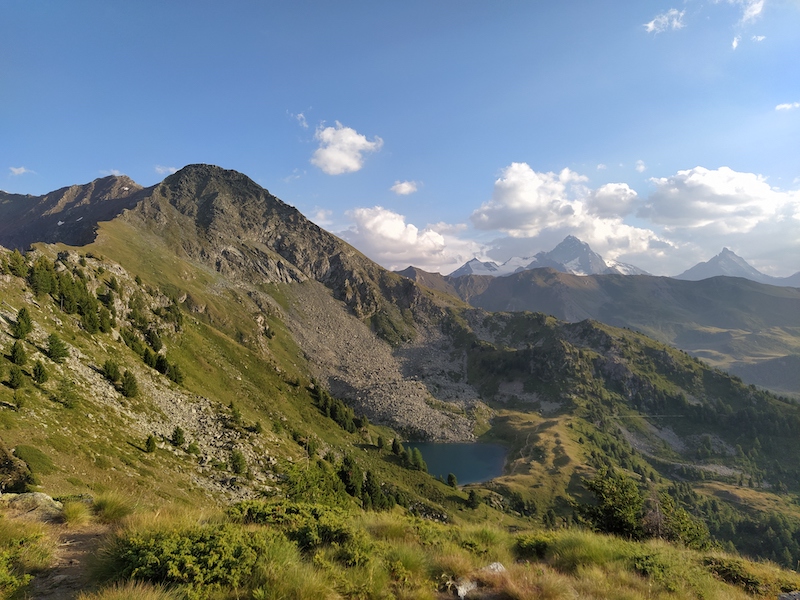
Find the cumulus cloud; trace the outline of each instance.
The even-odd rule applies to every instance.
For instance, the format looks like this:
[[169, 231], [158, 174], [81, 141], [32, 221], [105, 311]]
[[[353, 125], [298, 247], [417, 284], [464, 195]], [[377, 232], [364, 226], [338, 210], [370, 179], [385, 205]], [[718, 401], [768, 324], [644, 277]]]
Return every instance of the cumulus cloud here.
[[352, 128], [344, 126], [336, 120], [335, 127], [318, 127], [315, 133], [315, 139], [319, 142], [319, 146], [311, 158], [311, 163], [318, 167], [327, 174], [336, 175], [359, 171], [363, 166], [365, 153], [379, 151], [383, 144], [383, 140], [377, 136], [371, 141]]
[[509, 236], [493, 241], [493, 255], [502, 260], [510, 257], [509, 251], [513, 248], [516, 256], [529, 256], [540, 250], [549, 250], [567, 235], [576, 235], [606, 257], [613, 259], [632, 253], [644, 253], [660, 238], [652, 231], [624, 223], [622, 219], [635, 212], [639, 201], [637, 193], [624, 183], [608, 183], [592, 191], [586, 186], [587, 178], [566, 168], [559, 173], [538, 173], [525, 163], [514, 163], [502, 171], [501, 176], [495, 183], [492, 199], [473, 212], [471, 219], [476, 228], [501, 232]]
[[795, 102], [791, 103], [787, 103], [779, 104], [774, 109], [780, 111], [785, 110], [791, 110], [800, 108], [800, 102]]
[[609, 183], [603, 185], [595, 190], [590, 191], [586, 199], [589, 214], [605, 218], [613, 218], [626, 216], [634, 212], [636, 203], [638, 199], [638, 194], [625, 183]]
[[752, 36], [751, 40], [757, 42], [761, 42], [765, 40], [766, 38], [766, 36], [762, 35], [755, 35], [753, 36]]
[[465, 227], [440, 223], [426, 226], [423, 230], [407, 222], [405, 216], [380, 206], [369, 208], [358, 208], [346, 213], [352, 222], [351, 227], [339, 235], [388, 269], [398, 270], [413, 265], [432, 272], [450, 272], [476, 255], [482, 255], [483, 249], [479, 243], [461, 238]]
[[29, 173], [35, 173], [35, 172], [23, 166], [19, 167], [9, 167], [10, 172], [12, 176], [17, 176]]
[[635, 170], [640, 173], [644, 172], [647, 168], [643, 160], [639, 159], [641, 160], [637, 160], [635, 166]]
[[669, 30], [674, 30], [684, 28], [683, 18], [686, 12], [672, 8], [665, 12], [658, 15], [651, 21], [643, 25], [646, 31], [650, 33], [660, 33]]
[[568, 193], [574, 187], [580, 185], [588, 179], [566, 168], [557, 174], [552, 172], [544, 173], [535, 172], [527, 163], [513, 163], [502, 171], [501, 177], [495, 181], [492, 199], [473, 212], [470, 218], [475, 227], [480, 229], [505, 231], [513, 236], [524, 237], [533, 235], [555, 222], [568, 222], [577, 218], [576, 211], [580, 211], [581, 205], [571, 200]]
[[175, 167], [166, 166], [160, 165], [155, 165], [155, 172], [160, 175], [164, 175], [173, 174], [179, 170]]
[[100, 170], [100, 174], [106, 176], [112, 175], [113, 176], [120, 176], [124, 175], [124, 173], [117, 169], [111, 169], [107, 170]]
[[417, 182], [413, 181], [396, 181], [394, 185], [390, 188], [392, 192], [398, 195], [409, 195], [414, 193], [418, 190], [418, 186]]
[[311, 219], [314, 223], [320, 226], [327, 226], [333, 224], [331, 219], [333, 212], [330, 210], [318, 207], [315, 207], [312, 212]]
[[735, 36], [733, 40], [731, 45], [733, 50], [736, 50], [741, 40], [741, 36]]
[[605, 170], [607, 169], [607, 165], [601, 163], [596, 166], [597, 170]]
[[[680, 171], [670, 177], [651, 179], [657, 188], [647, 199], [637, 216], [650, 220], [654, 227], [661, 226], [665, 235], [679, 248], [685, 251], [683, 269], [719, 253], [722, 247], [737, 248], [737, 252], [757, 268], [778, 275], [788, 275], [797, 271], [800, 264], [800, 238], [796, 235], [800, 228], [800, 192], [783, 190], [770, 185], [762, 175], [735, 171], [727, 167], [712, 169], [696, 168]], [[671, 259], [680, 260], [682, 255], [677, 252]]]
[[680, 171], [671, 177], [650, 179], [656, 188], [638, 214], [673, 231], [681, 230], [702, 230], [722, 234], [746, 234], [760, 223], [777, 218], [784, 207], [798, 201], [797, 193], [781, 191], [771, 187], [763, 176], [751, 173], [736, 172], [727, 167], [711, 170], [699, 166], [692, 169]]

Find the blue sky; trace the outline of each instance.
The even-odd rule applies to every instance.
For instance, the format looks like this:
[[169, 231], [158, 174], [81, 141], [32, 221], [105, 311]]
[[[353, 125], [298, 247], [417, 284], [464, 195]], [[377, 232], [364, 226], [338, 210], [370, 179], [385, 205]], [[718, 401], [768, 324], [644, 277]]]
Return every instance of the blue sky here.
[[800, 268], [800, 0], [508, 1], [431, 0], [398, 2], [310, 1], [55, 1], [3, 0], [0, 4], [0, 190], [37, 194], [121, 172], [150, 186], [185, 164], [203, 162], [239, 170], [388, 268], [418, 267], [448, 273], [473, 256], [500, 261], [550, 249], [568, 234], [578, 236], [606, 257], [632, 263], [655, 274], [674, 275], [728, 247], [765, 272], [787, 276]]

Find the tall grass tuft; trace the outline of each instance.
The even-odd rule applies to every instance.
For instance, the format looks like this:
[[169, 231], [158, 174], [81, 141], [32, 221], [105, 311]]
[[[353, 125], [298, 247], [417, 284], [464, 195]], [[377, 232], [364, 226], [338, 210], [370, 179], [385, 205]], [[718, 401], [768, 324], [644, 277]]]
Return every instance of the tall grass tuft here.
[[94, 501], [93, 507], [95, 514], [100, 521], [107, 524], [119, 524], [122, 520], [133, 512], [133, 506], [128, 498], [116, 492], [105, 492], [97, 497]]
[[92, 512], [90, 506], [84, 502], [79, 500], [68, 500], [63, 503], [62, 516], [63, 522], [70, 528], [81, 527], [89, 523], [92, 518]]
[[178, 600], [182, 597], [177, 593], [160, 586], [142, 582], [127, 582], [108, 587], [93, 593], [83, 593], [78, 596], [76, 600]]

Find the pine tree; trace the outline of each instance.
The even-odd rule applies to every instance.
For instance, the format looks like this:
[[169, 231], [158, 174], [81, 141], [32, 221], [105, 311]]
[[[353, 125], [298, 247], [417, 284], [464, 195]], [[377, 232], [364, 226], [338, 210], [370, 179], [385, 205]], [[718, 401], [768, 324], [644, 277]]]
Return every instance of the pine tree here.
[[11, 361], [14, 365], [23, 366], [27, 361], [27, 354], [21, 341], [17, 339], [12, 346], [10, 352], [10, 357]]
[[447, 477], [447, 483], [450, 487], [457, 488], [458, 484], [456, 476], [454, 473], [449, 473]]
[[28, 266], [24, 256], [19, 251], [15, 249], [8, 258], [8, 266], [12, 275], [22, 278], [26, 278], [28, 273]]
[[24, 375], [22, 369], [16, 365], [12, 365], [10, 371], [9, 382], [9, 386], [13, 389], [18, 389], [24, 385]]
[[155, 452], [157, 445], [155, 436], [151, 434], [147, 437], [145, 445], [145, 451], [149, 453]]
[[481, 501], [480, 497], [474, 489], [470, 491], [467, 502], [468, 507], [472, 509], [476, 509], [480, 505]]
[[24, 307], [19, 310], [15, 323], [12, 327], [12, 334], [20, 340], [24, 340], [28, 334], [32, 331], [33, 327], [31, 316], [27, 308]]
[[231, 468], [234, 473], [238, 474], [242, 474], [246, 473], [247, 469], [247, 463], [245, 458], [242, 452], [237, 449], [232, 452], [231, 457]]
[[47, 381], [49, 377], [45, 367], [41, 360], [37, 360], [34, 365], [33, 370], [33, 377], [34, 381], [38, 384], [43, 384]]
[[173, 431], [172, 435], [170, 439], [171, 444], [176, 447], [181, 447], [185, 442], [185, 437], [183, 429], [179, 426], [176, 426]]
[[56, 363], [62, 363], [69, 354], [67, 345], [54, 333], [48, 337], [47, 356]]
[[120, 380], [121, 374], [120, 369], [118, 365], [115, 361], [111, 359], [107, 359], [103, 366], [103, 374], [110, 382], [115, 382]]
[[126, 370], [121, 379], [120, 386], [120, 391], [124, 396], [130, 398], [138, 396], [138, 384], [135, 376], [130, 370]]

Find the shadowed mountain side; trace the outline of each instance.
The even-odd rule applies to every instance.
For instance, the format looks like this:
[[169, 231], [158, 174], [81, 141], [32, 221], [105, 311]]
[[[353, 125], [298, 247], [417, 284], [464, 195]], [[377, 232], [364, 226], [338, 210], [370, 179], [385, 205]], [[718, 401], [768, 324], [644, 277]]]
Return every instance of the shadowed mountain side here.
[[[548, 269], [534, 269], [505, 277], [469, 276], [454, 278], [417, 274], [417, 280], [423, 282], [434, 281], [441, 287], [449, 286], [473, 306], [491, 311], [521, 311], [544, 312], [566, 321], [576, 322], [589, 318], [620, 327], [630, 327], [701, 357], [718, 366], [730, 369], [734, 363], [752, 363], [798, 353], [800, 349], [800, 289], [767, 285], [740, 278], [717, 277], [695, 282], [662, 277], [609, 275], [577, 276]], [[770, 387], [762, 376], [748, 381]], [[737, 367], [736, 372], [755, 374], [752, 369], [745, 371]], [[774, 388], [782, 393], [788, 390], [782, 385]]]
[[70, 245], [86, 245], [94, 239], [98, 222], [112, 219], [141, 200], [147, 191], [126, 176], [109, 176], [83, 185], [75, 185], [57, 190], [42, 196], [11, 194], [0, 191], [0, 245], [12, 249], [26, 250], [30, 245], [37, 242], [54, 243], [60, 242]]

